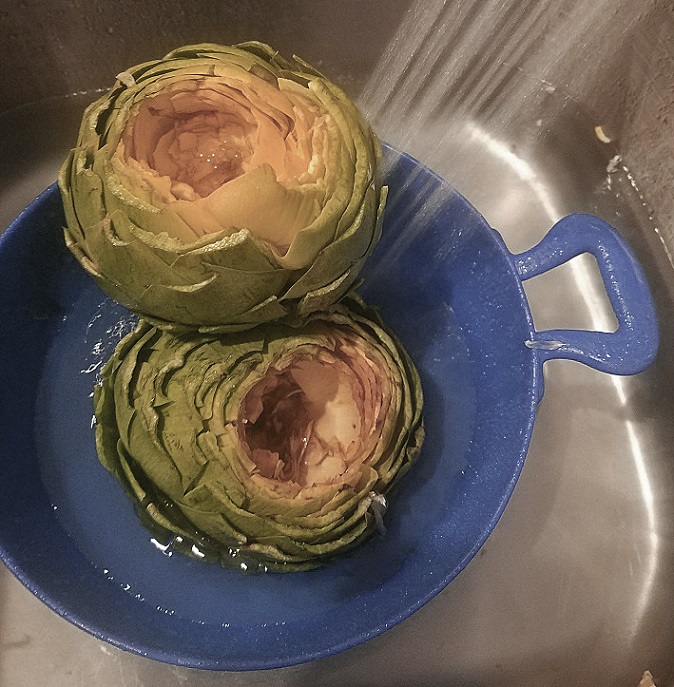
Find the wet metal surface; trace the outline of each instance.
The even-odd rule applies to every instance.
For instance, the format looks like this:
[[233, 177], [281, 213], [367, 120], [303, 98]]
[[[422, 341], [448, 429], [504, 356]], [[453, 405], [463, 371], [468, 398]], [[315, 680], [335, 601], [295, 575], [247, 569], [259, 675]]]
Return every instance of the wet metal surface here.
[[[629, 158], [618, 142], [604, 143], [594, 127], [601, 124], [575, 99], [535, 77], [519, 76], [535, 104], [503, 126], [488, 126], [488, 119], [465, 112], [450, 122], [440, 110], [413, 131], [373, 107], [366, 84], [354, 82], [353, 91], [377, 121], [383, 137], [422, 159], [462, 192], [502, 235], [513, 252], [534, 245], [557, 218], [573, 211], [589, 211], [614, 224], [631, 243], [644, 266], [655, 295], [661, 323], [661, 350], [654, 367], [637, 377], [613, 378], [568, 361], [552, 361], [545, 366], [546, 390], [538, 412], [532, 445], [520, 481], [501, 521], [479, 554], [446, 590], [408, 620], [363, 646], [311, 664], [261, 673], [221, 674], [185, 670], [129, 655], [96, 640], [55, 615], [27, 592], [4, 568], [0, 568], [0, 685], [9, 687], [141, 685], [145, 687], [234, 685], [238, 686], [371, 685], [459, 685], [469, 687], [591, 687], [636, 687], [644, 670], [650, 670], [658, 687], [674, 687], [674, 358], [672, 348], [674, 276], [665, 243], [667, 227], [654, 218], [667, 216], [670, 199], [661, 196], [674, 182], [671, 159], [665, 159], [665, 147], [649, 149], [669, 183], [649, 183], [649, 160]], [[73, 141], [82, 110], [91, 95], [78, 95], [11, 109], [0, 116], [0, 226], [5, 227], [27, 202], [54, 180], [61, 161]], [[582, 257], [526, 284], [538, 329], [573, 327], [611, 330], [614, 322], [593, 260]], [[625, 112], [624, 130], [642, 145]], [[642, 56], [637, 68], [644, 70], [650, 59]]]

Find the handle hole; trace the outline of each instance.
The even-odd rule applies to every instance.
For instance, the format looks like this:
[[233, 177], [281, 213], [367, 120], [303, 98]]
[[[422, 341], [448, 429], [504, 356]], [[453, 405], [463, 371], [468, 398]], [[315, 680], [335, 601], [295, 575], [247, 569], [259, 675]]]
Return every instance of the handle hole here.
[[569, 329], [606, 332], [611, 333], [616, 331], [619, 324], [609, 300], [596, 260], [593, 255], [587, 253], [578, 256], [551, 270], [524, 282], [524, 288], [532, 311], [535, 327], [538, 331], [553, 329]]

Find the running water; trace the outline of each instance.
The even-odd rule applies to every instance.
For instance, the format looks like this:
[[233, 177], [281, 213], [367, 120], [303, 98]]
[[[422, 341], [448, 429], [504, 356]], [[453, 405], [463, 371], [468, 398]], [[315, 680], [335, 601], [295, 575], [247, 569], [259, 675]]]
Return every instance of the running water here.
[[433, 167], [433, 163], [455, 147], [467, 124], [478, 125], [497, 137], [520, 136], [524, 127], [534, 130], [551, 99], [555, 98], [555, 111], [560, 111], [559, 98], [585, 95], [611, 78], [611, 65], [618, 52], [625, 49], [639, 21], [653, 4], [655, 0], [635, 4], [630, 0], [562, 0], [552, 3], [535, 0], [414, 0], [361, 93], [359, 104], [382, 138], [414, 155]]
[[[412, 155], [439, 174], [468, 198], [504, 238], [514, 253], [532, 247], [559, 218], [575, 210], [593, 194], [608, 193], [608, 198], [594, 201], [618, 207], [610, 183], [595, 182], [616, 150], [599, 141], [594, 128], [603, 123], [592, 109], [595, 103], [615, 103], [617, 98], [596, 98], [600, 94], [621, 92], [611, 81], [621, 65], [625, 68], [625, 51], [633, 50], [632, 39], [655, 0], [635, 4], [630, 0], [452, 0], [413, 0], [360, 93], [357, 102], [381, 139]], [[448, 189], [445, 185], [425, 194], [423, 207], [400, 209], [394, 187], [387, 210], [398, 236], [395, 250], [402, 251], [428, 228], [427, 217], [445, 207]], [[591, 261], [574, 263], [574, 277], [588, 310], [586, 327], [610, 331], [612, 313]], [[579, 198], [573, 185], [581, 176], [585, 189]], [[621, 123], [629, 116], [619, 112]]]

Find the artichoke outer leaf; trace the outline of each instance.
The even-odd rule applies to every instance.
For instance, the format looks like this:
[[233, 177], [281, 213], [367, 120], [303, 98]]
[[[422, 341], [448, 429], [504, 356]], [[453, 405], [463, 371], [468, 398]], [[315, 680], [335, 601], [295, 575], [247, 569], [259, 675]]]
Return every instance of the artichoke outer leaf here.
[[[354, 273], [354, 278], [359, 275], [360, 269], [376, 245], [377, 227], [376, 208], [369, 197], [361, 206], [360, 212], [356, 217], [351, 228], [320, 252], [312, 265], [288, 290], [285, 295], [286, 298], [301, 298], [314, 291], [326, 287], [325, 274], [335, 274]], [[366, 231], [365, 227], [371, 227], [371, 231]], [[372, 187], [371, 196], [375, 193]], [[352, 256], [357, 256], [355, 262]]]

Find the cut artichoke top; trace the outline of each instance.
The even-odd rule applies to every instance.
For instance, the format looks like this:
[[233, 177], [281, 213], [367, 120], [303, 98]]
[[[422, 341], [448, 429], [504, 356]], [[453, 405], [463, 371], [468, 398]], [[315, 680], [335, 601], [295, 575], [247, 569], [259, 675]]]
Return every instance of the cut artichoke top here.
[[85, 111], [77, 143], [60, 171], [59, 183], [67, 216], [66, 243], [78, 260], [108, 294], [145, 318], [164, 328], [198, 327], [206, 331], [239, 331], [266, 321], [299, 317], [337, 301], [351, 286], [378, 239], [386, 194], [379, 177], [380, 143], [342, 90], [301, 60], [290, 63], [265, 44], [247, 43], [232, 47], [207, 44], [184, 47], [169, 53], [164, 59], [143, 64], [120, 74], [114, 88]]
[[416, 371], [404, 349], [372, 310], [352, 298], [328, 312], [312, 314], [301, 329], [275, 324], [227, 337], [192, 333], [177, 336], [143, 323], [122, 342], [102, 372], [103, 384], [95, 389], [97, 447], [102, 463], [117, 476], [133, 498], [144, 519], [168, 541], [180, 541], [227, 564], [289, 571], [310, 568], [360, 542], [374, 530], [382, 498], [412, 465], [423, 439], [421, 386]]

